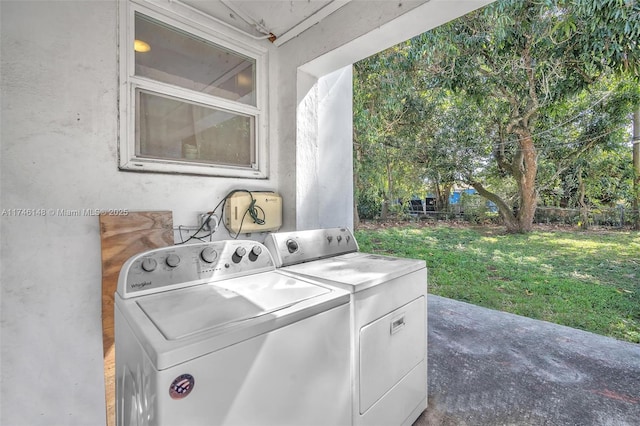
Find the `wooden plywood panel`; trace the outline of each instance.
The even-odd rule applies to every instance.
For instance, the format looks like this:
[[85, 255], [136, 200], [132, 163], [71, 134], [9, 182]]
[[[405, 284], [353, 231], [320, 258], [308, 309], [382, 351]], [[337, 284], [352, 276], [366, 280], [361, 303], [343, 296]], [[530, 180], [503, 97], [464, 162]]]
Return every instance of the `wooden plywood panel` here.
[[105, 385], [106, 389], [107, 425], [111, 426], [115, 425], [115, 358], [114, 335], [114, 294], [116, 290], [120, 270], [125, 261], [134, 255], [151, 249], [173, 245], [173, 232], [172, 211], [156, 211], [154, 212], [131, 212], [127, 215], [118, 216], [106, 214], [99, 215], [100, 226], [102, 267], [102, 313]]

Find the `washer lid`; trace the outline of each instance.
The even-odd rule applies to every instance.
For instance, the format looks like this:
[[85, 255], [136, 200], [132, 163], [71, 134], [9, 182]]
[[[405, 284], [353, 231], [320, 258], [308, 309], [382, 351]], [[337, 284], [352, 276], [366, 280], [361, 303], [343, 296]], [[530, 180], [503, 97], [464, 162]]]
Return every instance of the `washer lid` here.
[[325, 282], [338, 283], [353, 293], [427, 267], [426, 262], [422, 260], [402, 258], [356, 252], [294, 265], [287, 266], [284, 270], [309, 277], [323, 280]]
[[316, 297], [331, 292], [327, 288], [280, 274], [266, 273], [232, 279], [142, 297], [137, 304], [167, 340], [177, 340], [204, 331], [214, 329], [225, 325], [259, 317], [288, 307], [304, 300]]

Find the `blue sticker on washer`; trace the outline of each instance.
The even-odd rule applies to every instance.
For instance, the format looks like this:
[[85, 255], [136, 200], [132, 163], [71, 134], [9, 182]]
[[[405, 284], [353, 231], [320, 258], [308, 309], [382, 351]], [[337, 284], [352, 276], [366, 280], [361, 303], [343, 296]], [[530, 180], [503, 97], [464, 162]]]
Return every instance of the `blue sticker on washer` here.
[[181, 399], [186, 397], [193, 389], [195, 382], [194, 377], [189, 374], [183, 374], [176, 378], [172, 383], [170, 387], [169, 391], [171, 398], [176, 399]]

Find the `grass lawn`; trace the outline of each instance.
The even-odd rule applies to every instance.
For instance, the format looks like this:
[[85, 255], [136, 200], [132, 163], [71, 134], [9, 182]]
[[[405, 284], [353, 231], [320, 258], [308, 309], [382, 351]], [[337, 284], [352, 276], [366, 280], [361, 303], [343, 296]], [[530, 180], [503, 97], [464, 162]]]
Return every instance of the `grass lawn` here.
[[356, 235], [361, 251], [403, 257], [425, 259], [428, 269], [429, 293], [589, 331], [640, 344], [640, 233], [619, 231], [535, 231], [529, 234], [505, 234], [502, 228], [454, 227], [443, 225], [419, 226], [415, 224], [395, 227], [357, 230]]

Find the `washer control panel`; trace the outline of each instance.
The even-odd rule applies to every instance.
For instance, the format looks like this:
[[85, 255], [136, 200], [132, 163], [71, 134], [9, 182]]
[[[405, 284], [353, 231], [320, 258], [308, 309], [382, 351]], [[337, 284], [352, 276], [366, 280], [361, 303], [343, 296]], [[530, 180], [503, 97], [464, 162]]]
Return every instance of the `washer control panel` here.
[[275, 266], [272, 256], [265, 246], [258, 242], [248, 241], [229, 240], [185, 245], [177, 245], [151, 250], [131, 257], [123, 266], [120, 272], [117, 291], [122, 298], [128, 298], [178, 288], [274, 270]]
[[346, 228], [330, 228], [322, 229], [290, 232], [272, 233], [267, 236], [265, 243], [266, 246], [273, 256], [277, 267], [286, 266], [358, 251], [358, 245], [351, 231]]

